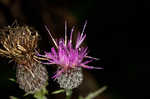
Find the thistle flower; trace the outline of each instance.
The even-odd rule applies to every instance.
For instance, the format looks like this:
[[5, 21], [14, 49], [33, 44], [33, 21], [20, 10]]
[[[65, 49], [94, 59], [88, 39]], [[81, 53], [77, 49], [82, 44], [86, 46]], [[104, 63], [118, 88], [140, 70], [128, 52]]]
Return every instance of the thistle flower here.
[[0, 55], [11, 59], [17, 63], [16, 73], [17, 81], [19, 84], [19, 86], [20, 88], [25, 90], [25, 92], [29, 92], [33, 93], [38, 90], [39, 90], [44, 86], [45, 86], [47, 79], [48, 79], [47, 72], [46, 68], [41, 64], [38, 61], [39, 57], [36, 56], [36, 54], [35, 49], [37, 48], [38, 36], [39, 36], [37, 30], [36, 32], [33, 28], [26, 26], [18, 26], [12, 27], [8, 26], [8, 27], [2, 30], [1, 31], [2, 35], [1, 36], [0, 42], [4, 48], [0, 49]]
[[[55, 46], [51, 48], [51, 52], [45, 52], [45, 55], [40, 55], [39, 53], [39, 56], [41, 56], [45, 57], [49, 59], [47, 63], [42, 63], [45, 64], [55, 64], [59, 67], [58, 68], [55, 75], [51, 78], [55, 78], [59, 84], [61, 88], [67, 89], [71, 89], [75, 88], [80, 85], [83, 79], [82, 71], [81, 66], [82, 68], [91, 69], [102, 69], [99, 67], [95, 67], [86, 65], [93, 60], [96, 60], [96, 58], [91, 57], [86, 54], [88, 54], [87, 52], [88, 48], [86, 47], [82, 47], [81, 45], [86, 37], [86, 33], [85, 35], [84, 32], [87, 22], [86, 22], [81, 33], [78, 33], [77, 40], [76, 38], [75, 46], [73, 46], [73, 38], [74, 26], [71, 31], [70, 38], [67, 37], [67, 23], [65, 23], [65, 38], [60, 38], [58, 42], [53, 38], [49, 30], [46, 28], [53, 41], [55, 45]], [[56, 46], [56, 50], [55, 48]], [[86, 60], [87, 59], [89, 60]]]

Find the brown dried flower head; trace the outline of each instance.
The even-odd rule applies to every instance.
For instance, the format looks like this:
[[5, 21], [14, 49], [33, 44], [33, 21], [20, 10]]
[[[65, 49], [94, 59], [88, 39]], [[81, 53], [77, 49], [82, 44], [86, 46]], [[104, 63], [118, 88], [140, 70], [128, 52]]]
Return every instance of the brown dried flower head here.
[[0, 49], [0, 55], [5, 57], [10, 58], [17, 63], [16, 74], [18, 84], [19, 82], [19, 87], [23, 89], [27, 92], [34, 92], [40, 89], [45, 85], [48, 78], [46, 68], [41, 64], [40, 64], [38, 60], [41, 57], [36, 56], [36, 52], [35, 49], [37, 48], [38, 38], [39, 36], [37, 31], [32, 28], [28, 26], [19, 26], [11, 27], [9, 26], [2, 30], [0, 30], [1, 37], [0, 38], [0, 42], [4, 48]]

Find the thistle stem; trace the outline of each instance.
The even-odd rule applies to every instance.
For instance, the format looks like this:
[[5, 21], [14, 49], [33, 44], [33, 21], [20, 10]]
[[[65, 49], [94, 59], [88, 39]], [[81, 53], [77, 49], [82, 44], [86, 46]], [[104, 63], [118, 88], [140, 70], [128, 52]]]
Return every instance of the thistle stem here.
[[37, 99], [47, 99], [46, 94], [47, 96], [48, 92], [46, 88], [47, 87], [42, 87], [44, 88], [34, 94], [34, 98]]
[[66, 99], [71, 99], [72, 91], [71, 89], [67, 89], [66, 92]]

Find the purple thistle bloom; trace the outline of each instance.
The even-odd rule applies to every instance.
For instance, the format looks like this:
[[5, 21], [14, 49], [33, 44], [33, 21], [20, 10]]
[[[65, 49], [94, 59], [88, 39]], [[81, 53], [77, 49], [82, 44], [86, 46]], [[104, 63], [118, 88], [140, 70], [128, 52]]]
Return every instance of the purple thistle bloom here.
[[[86, 38], [86, 34], [84, 34], [84, 32], [87, 22], [85, 22], [85, 24], [81, 33], [80, 34], [79, 32], [77, 37], [75, 46], [73, 46], [72, 41], [72, 37], [74, 30], [74, 26], [71, 31], [70, 37], [71, 38], [67, 39], [67, 25], [65, 22], [65, 39], [63, 38], [59, 39], [59, 40], [57, 43], [55, 40], [52, 36], [50, 32], [47, 28], [46, 26], [46, 28], [49, 33], [49, 34], [51, 37], [55, 45], [55, 47], [53, 47], [51, 48], [51, 52], [46, 52], [44, 56], [45, 57], [49, 59], [49, 62], [44, 64], [54, 64], [58, 65], [61, 69], [57, 71], [55, 75], [54, 74], [53, 78], [57, 78], [59, 76], [64, 72], [68, 71], [70, 69], [81, 67], [89, 69], [102, 69], [101, 67], [97, 67], [89, 66], [87, 64], [94, 60], [98, 60], [97, 59], [86, 55], [88, 54], [87, 52], [88, 48], [86, 47], [81, 47], [81, 45], [85, 39]], [[86, 59], [84, 58], [89, 59], [84, 61], [82, 60], [84, 59]], [[55, 48], [56, 47], [56, 50]]]
[[[49, 59], [47, 63], [42, 63], [45, 64], [55, 64], [59, 67], [58, 68], [55, 75], [51, 78], [55, 78], [60, 85], [61, 88], [70, 89], [76, 88], [79, 84], [80, 85], [83, 79], [82, 70], [81, 72], [81, 67], [88, 69], [103, 69], [99, 67], [95, 67], [87, 65], [89, 63], [94, 60], [98, 60], [95, 58], [91, 57], [87, 55], [88, 53], [87, 54], [88, 47], [81, 47], [81, 45], [85, 39], [86, 38], [86, 34], [84, 34], [84, 32], [87, 22], [85, 22], [85, 24], [81, 33], [78, 33], [77, 38], [75, 44], [75, 46], [73, 46], [73, 38], [74, 26], [71, 31], [70, 38], [67, 37], [67, 23], [65, 23], [65, 38], [60, 38], [58, 42], [53, 38], [50, 32], [46, 26], [46, 28], [55, 45], [55, 46], [51, 48], [51, 52], [45, 52], [45, 55], [38, 55], [45, 57]], [[85, 60], [86, 59], [88, 60]]]

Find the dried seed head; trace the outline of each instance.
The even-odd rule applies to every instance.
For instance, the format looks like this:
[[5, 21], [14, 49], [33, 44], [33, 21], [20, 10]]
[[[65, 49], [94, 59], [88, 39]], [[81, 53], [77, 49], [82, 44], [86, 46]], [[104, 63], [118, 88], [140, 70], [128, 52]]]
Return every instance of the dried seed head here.
[[47, 71], [45, 67], [43, 65], [36, 62], [34, 63], [32, 63], [32, 67], [29, 68], [31, 69], [27, 69], [26, 66], [21, 65], [17, 65], [16, 73], [17, 81], [19, 84], [19, 86], [20, 88], [25, 90], [25, 92], [29, 92], [34, 93], [34, 92], [39, 90], [46, 85], [46, 83], [48, 79]]
[[19, 87], [23, 89], [27, 92], [31, 92], [33, 93], [41, 88], [45, 85], [48, 78], [47, 71], [45, 67], [42, 64], [38, 63], [38, 59], [41, 57], [36, 56], [36, 54], [35, 49], [37, 48], [38, 36], [38, 32], [32, 28], [27, 26], [20, 26], [12, 27], [8, 26], [5, 30], [1, 31], [2, 35], [0, 38], [0, 42], [3, 46], [3, 49], [0, 49], [0, 55], [10, 58], [15, 61], [18, 65], [17, 66], [16, 74], [17, 78], [17, 82], [19, 83]]
[[3, 49], [0, 49], [0, 55], [5, 56], [9, 58], [14, 58], [12, 59], [16, 61], [16, 62], [20, 64], [20, 63], [24, 57], [25, 59], [27, 55], [32, 57], [33, 56], [35, 52], [34, 51], [36, 47], [37, 49], [38, 36], [38, 32], [31, 28], [32, 27], [24, 26], [17, 26], [15, 27], [8, 27], [2, 31], [0, 31], [2, 35], [1, 35], [0, 39], [0, 43], [3, 45]]
[[56, 78], [57, 83], [60, 85], [60, 88], [69, 89], [73, 89], [77, 87], [82, 83], [83, 79], [82, 69], [80, 68], [74, 68], [67, 70], [67, 71], [62, 73], [61, 75]]

